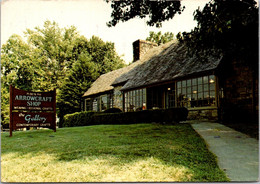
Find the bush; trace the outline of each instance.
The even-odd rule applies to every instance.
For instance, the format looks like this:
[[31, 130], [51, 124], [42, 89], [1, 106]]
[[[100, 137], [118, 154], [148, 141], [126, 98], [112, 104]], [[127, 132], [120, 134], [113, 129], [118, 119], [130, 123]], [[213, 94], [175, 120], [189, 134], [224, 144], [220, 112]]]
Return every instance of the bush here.
[[148, 123], [156, 122], [161, 123], [177, 123], [181, 121], [185, 121], [187, 119], [188, 111], [186, 108], [172, 108], [168, 109], [148, 110], [133, 112], [128, 112], [108, 113], [86, 112], [79, 112], [67, 115], [64, 118], [64, 127], [82, 126], [102, 124], [125, 124]]
[[106, 110], [105, 109], [104, 113], [118, 113], [122, 112], [122, 110], [118, 108], [110, 108]]
[[72, 114], [68, 114], [64, 116], [64, 122], [63, 126], [66, 127], [83, 126], [89, 125], [93, 121], [92, 118], [93, 116], [96, 112], [89, 111], [85, 112], [87, 111], [83, 111], [81, 112], [77, 112]]

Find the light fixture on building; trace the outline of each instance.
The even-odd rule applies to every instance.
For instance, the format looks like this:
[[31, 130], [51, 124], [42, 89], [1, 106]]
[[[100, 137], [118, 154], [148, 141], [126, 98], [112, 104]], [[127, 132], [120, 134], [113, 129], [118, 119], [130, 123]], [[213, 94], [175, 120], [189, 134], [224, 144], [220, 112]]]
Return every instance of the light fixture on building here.
[[212, 79], [211, 78], [209, 82], [211, 83], [214, 83], [214, 80]]
[[170, 89], [172, 88], [168, 88], [168, 91], [172, 90]]
[[195, 94], [198, 92], [196, 90], [192, 92]]

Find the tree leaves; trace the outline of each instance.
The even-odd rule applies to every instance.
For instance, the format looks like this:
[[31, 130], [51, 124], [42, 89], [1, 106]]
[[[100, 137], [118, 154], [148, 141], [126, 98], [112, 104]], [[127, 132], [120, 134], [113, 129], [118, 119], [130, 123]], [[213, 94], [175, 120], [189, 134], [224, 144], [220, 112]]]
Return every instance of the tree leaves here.
[[111, 18], [113, 19], [106, 24], [110, 27], [114, 26], [121, 21], [124, 22], [137, 17], [143, 19], [141, 18], [149, 17], [149, 20], [147, 21], [147, 25], [152, 26], [161, 27], [163, 21], [173, 18], [176, 13], [180, 14], [184, 9], [186, 7], [181, 7], [181, 5], [180, 0], [171, 1], [165, 0], [134, 0], [136, 1], [128, 0], [121, 1], [115, 0], [106, 0], [107, 3], [111, 1], [111, 7], [113, 10], [111, 14]]
[[184, 41], [188, 45], [190, 49], [192, 54], [202, 55], [204, 52], [206, 55], [211, 54], [222, 54], [226, 56], [230, 56], [239, 58], [248, 62], [245, 62], [253, 68], [257, 68], [258, 52], [257, 50], [258, 46], [258, 8], [254, 0], [231, 0], [227, 1], [221, 0], [212, 0], [206, 4], [203, 10], [197, 9], [194, 13], [194, 19], [198, 22], [197, 26], [189, 33], [185, 32], [177, 36], [180, 41]]
[[8, 123], [8, 107], [9, 101], [6, 99], [9, 98], [9, 84], [24, 90], [41, 91], [49, 91], [57, 88], [57, 112], [63, 115], [69, 112], [74, 112], [79, 111], [81, 97], [91, 84], [100, 75], [124, 66], [123, 60], [119, 57], [115, 51], [114, 44], [109, 42], [104, 42], [99, 38], [94, 36], [89, 40], [79, 34], [77, 30], [74, 26], [67, 28], [60, 28], [56, 22], [45, 21], [43, 28], [37, 27], [33, 30], [28, 29], [24, 32], [26, 41], [19, 35], [13, 35], [8, 39], [7, 43], [3, 45], [1, 52], [1, 68], [2, 72], [1, 81], [1, 97], [2, 113], [1, 114], [2, 122]]
[[170, 32], [167, 32], [163, 34], [162, 35], [161, 31], [160, 31], [156, 33], [154, 31], [150, 31], [149, 33], [149, 37], [146, 38], [147, 41], [150, 41], [158, 44], [159, 45], [166, 43], [174, 39], [174, 34]]

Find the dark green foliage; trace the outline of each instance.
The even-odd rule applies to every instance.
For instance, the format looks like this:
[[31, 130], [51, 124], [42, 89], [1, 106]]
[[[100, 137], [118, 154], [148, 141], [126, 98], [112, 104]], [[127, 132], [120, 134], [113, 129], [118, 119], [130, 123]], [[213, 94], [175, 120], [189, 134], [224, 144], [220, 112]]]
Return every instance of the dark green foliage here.
[[155, 122], [162, 123], [177, 123], [181, 121], [185, 121], [187, 119], [188, 111], [186, 108], [171, 108], [169, 109], [147, 110], [134, 112], [118, 113], [104, 113], [82, 112], [78, 112], [73, 114], [69, 114], [65, 116], [64, 120], [64, 126], [68, 127], [73, 126], [82, 126], [102, 124], [128, 124], [147, 123], [151, 123]]
[[191, 32], [187, 33], [178, 34], [178, 39], [185, 42], [188, 46], [192, 54], [203, 55], [214, 54], [222, 54], [225, 56], [229, 56], [236, 57], [243, 60], [254, 69], [258, 69], [258, 18], [258, 8], [255, 0], [230, 0], [226, 1], [222, 0], [211, 0], [202, 10], [198, 9], [194, 12], [194, 18], [198, 23], [196, 27]]
[[110, 108], [106, 110], [105, 109], [104, 113], [118, 113], [122, 112], [122, 110], [118, 108]]
[[146, 22], [150, 26], [162, 27], [162, 22], [166, 20], [172, 19], [176, 13], [180, 14], [184, 9], [186, 7], [181, 7], [181, 5], [180, 0], [171, 1], [167, 0], [134, 0], [136, 1], [128, 0], [121, 1], [115, 0], [106, 0], [106, 2], [111, 2], [111, 9], [112, 7], [113, 11], [111, 14], [112, 20], [108, 23], [107, 24], [109, 27], [114, 26], [121, 21], [124, 22], [136, 17], [140, 18], [144, 18], [148, 16], [149, 16], [149, 20]]
[[64, 116], [64, 122], [63, 126], [66, 127], [83, 126], [89, 125], [92, 124], [93, 120], [93, 115], [97, 113], [95, 112], [87, 111], [89, 112], [76, 112], [72, 114], [68, 114]]

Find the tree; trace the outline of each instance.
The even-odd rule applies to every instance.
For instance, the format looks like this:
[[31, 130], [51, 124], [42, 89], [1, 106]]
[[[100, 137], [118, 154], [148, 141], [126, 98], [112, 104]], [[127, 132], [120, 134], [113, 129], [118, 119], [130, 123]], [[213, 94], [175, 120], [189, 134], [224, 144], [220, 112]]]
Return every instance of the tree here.
[[57, 100], [58, 102], [57, 106], [59, 107], [58, 114], [60, 119], [59, 126], [62, 127], [64, 115], [80, 111], [81, 109], [82, 94], [89, 88], [93, 81], [95, 81], [99, 75], [98, 70], [98, 65], [94, 62], [93, 61], [92, 57], [86, 52], [82, 52], [79, 56], [77, 60], [73, 63], [72, 67], [67, 76], [63, 82], [60, 91], [60, 95], [59, 95]]
[[203, 10], [197, 9], [194, 13], [194, 19], [199, 22], [196, 27], [191, 32], [187, 33], [178, 34], [178, 39], [185, 42], [188, 46], [193, 54], [202, 55], [204, 52], [205, 56], [209, 53], [222, 54], [228, 57], [230, 56], [239, 58], [254, 69], [258, 69], [258, 8], [254, 0], [231, 0], [227, 1], [221, 0], [212, 0], [206, 4]]
[[[57, 112], [63, 114], [78, 111], [80, 102], [79, 99], [84, 93], [90, 85], [99, 75], [124, 66], [123, 60], [119, 57], [115, 51], [114, 44], [109, 42], [104, 42], [99, 38], [94, 36], [89, 40], [82, 36], [77, 32], [76, 28], [72, 26], [68, 28], [60, 28], [56, 22], [45, 21], [43, 28], [36, 27], [34, 30], [26, 29], [25, 34], [26, 42], [20, 35], [12, 35], [2, 47], [1, 54], [1, 69], [2, 73], [1, 78], [1, 122], [7, 124], [9, 120], [9, 85], [25, 90], [38, 91], [49, 91], [57, 88]], [[72, 109], [62, 112], [64, 104], [69, 104], [66, 108]], [[70, 80], [77, 85], [72, 84]]]
[[149, 16], [149, 20], [147, 22], [148, 25], [151, 26], [161, 27], [163, 21], [168, 20], [174, 17], [177, 12], [179, 14], [186, 8], [181, 6], [180, 0], [171, 1], [167, 0], [134, 0], [136, 1], [128, 0], [121, 1], [115, 0], [106, 0], [106, 3], [111, 2], [111, 7], [113, 10], [111, 14], [112, 20], [107, 23], [108, 27], [114, 26], [121, 21], [124, 22], [136, 17], [140, 18], [144, 18], [148, 16]]
[[[197, 9], [194, 13], [194, 19], [198, 22], [197, 26], [190, 32], [179, 33], [177, 36], [180, 41], [185, 41], [191, 52], [191, 54], [203, 55], [212, 54], [222, 54], [231, 56], [233, 55], [237, 55], [237, 57], [252, 58], [250, 62], [246, 62], [254, 68], [258, 68], [258, 64], [257, 60], [258, 56], [258, 8], [255, 0], [212, 0], [206, 4], [203, 10]], [[114, 26], [120, 21], [124, 22], [136, 17], [143, 18], [149, 15], [150, 19], [147, 23], [150, 26], [157, 25], [155, 26], [160, 27], [163, 21], [173, 18], [176, 13], [181, 13], [185, 7], [181, 7], [180, 1], [154, 0], [156, 1], [143, 0], [133, 1], [127, 0], [129, 1], [106, 0], [107, 2], [111, 2], [112, 13], [111, 14], [112, 19], [108, 24], [108, 26]]]
[[162, 35], [161, 31], [160, 31], [156, 33], [154, 31], [150, 31], [149, 33], [149, 37], [146, 38], [147, 41], [150, 41], [158, 44], [159, 45], [166, 43], [174, 39], [174, 34], [170, 32], [167, 32], [163, 34]]
[[115, 51], [115, 48], [113, 43], [102, 41], [99, 37], [94, 36], [89, 40], [82, 37], [78, 39], [77, 43], [73, 49], [74, 55], [76, 56], [71, 68], [71, 69], [63, 82], [58, 98], [58, 104], [57, 104], [59, 108], [58, 115], [60, 119], [60, 123], [59, 126], [62, 127], [64, 115], [80, 111], [81, 107], [82, 95], [99, 76], [110, 71], [121, 68], [125, 65]]

